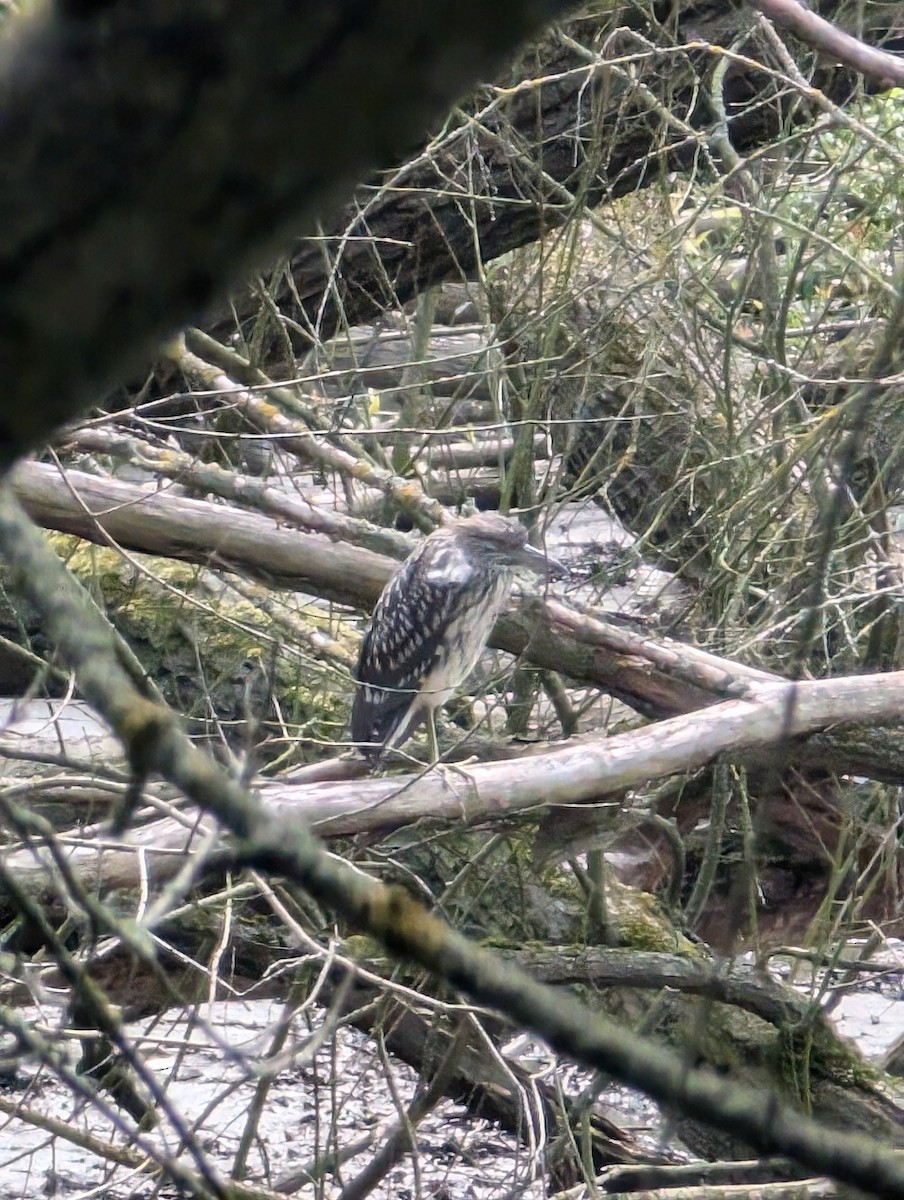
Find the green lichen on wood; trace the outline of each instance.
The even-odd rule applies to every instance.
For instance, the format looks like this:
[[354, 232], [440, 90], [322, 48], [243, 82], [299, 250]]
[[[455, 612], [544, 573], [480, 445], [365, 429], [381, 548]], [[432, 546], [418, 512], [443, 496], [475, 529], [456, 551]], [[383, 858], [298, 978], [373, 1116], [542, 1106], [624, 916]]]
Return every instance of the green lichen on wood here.
[[[62, 534], [47, 534], [49, 541], [127, 642], [168, 703], [191, 722], [219, 721], [223, 729], [241, 739], [249, 726], [273, 720], [277, 706], [289, 736], [320, 744], [340, 737], [346, 718], [350, 684], [341, 667], [342, 654], [352, 654], [333, 625], [328, 612], [290, 594], [261, 592], [261, 605], [254, 603], [254, 586], [242, 584], [243, 595], [218, 575], [199, 566], [165, 558], [123, 553]], [[12, 600], [0, 620], [18, 640], [41, 639], [39, 624], [16, 602]], [[333, 647], [332, 662], [317, 659], [301, 642], [318, 630]], [[277, 604], [285, 619], [283, 625], [273, 611]]]

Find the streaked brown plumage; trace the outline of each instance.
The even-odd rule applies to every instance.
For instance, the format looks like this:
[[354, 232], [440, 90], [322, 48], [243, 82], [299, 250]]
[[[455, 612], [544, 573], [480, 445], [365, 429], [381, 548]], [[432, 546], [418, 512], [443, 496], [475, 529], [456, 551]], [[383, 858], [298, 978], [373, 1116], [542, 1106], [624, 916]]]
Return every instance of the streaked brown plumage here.
[[382, 592], [361, 646], [356, 675], [357, 687], [351, 718], [351, 737], [366, 756], [376, 759], [387, 749], [404, 744], [424, 718], [434, 734], [434, 711], [447, 702], [475, 666], [492, 628], [507, 599], [518, 567], [546, 573], [550, 565], [544, 554], [527, 544], [527, 533], [520, 524], [491, 512], [453, 522], [433, 533], [416, 548]]

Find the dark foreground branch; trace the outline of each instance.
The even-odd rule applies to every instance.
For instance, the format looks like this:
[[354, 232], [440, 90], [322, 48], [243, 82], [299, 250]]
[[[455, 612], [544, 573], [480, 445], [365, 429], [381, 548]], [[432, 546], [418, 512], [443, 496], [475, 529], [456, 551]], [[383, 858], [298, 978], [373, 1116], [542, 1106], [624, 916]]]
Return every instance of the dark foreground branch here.
[[557, 1051], [641, 1089], [691, 1117], [705, 1120], [767, 1153], [786, 1154], [806, 1166], [881, 1197], [897, 1200], [904, 1189], [904, 1165], [894, 1153], [870, 1138], [825, 1129], [784, 1104], [776, 1095], [741, 1087], [709, 1071], [690, 1068], [686, 1060], [593, 1013], [575, 999], [543, 985], [456, 933], [398, 889], [385, 887], [327, 855], [301, 822], [268, 813], [207, 756], [192, 746], [172, 713], [141, 695], [119, 661], [117, 639], [81, 587], [48, 548], [6, 488], [0, 501], [0, 547], [16, 578], [17, 587], [42, 614], [46, 630], [76, 672], [84, 694], [122, 740], [137, 780], [159, 773], [222, 823], [233, 834], [235, 861], [291, 878], [354, 925], [376, 935], [394, 952], [432, 970], [478, 1002], [497, 1008], [516, 1022], [540, 1034]]
[[280, 249], [300, 228], [306, 231], [372, 169], [394, 162], [467, 87], [496, 68], [504, 53], [566, 6], [559, 0], [500, 0], [489, 8], [476, 0], [442, 0], [414, 7], [387, 0], [337, 0], [327, 5], [306, 5], [287, 0], [147, 0], [142, 4], [78, 5], [78, 16], [66, 17], [62, 5], [43, 6], [44, 15], [5, 39], [0, 54], [2, 198], [0, 205], [0, 371], [7, 400], [0, 415], [0, 465], [8, 465], [135, 364], [163, 337], [189, 322], [231, 283]]

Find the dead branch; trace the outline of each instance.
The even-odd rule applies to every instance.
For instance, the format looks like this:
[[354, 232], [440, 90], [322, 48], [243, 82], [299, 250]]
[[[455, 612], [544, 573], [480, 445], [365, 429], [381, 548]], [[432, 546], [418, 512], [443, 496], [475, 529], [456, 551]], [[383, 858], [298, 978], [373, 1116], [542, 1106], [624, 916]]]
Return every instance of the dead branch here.
[[649, 990], [671, 989], [684, 994], [699, 996], [738, 1007], [778, 1027], [816, 1020], [822, 1030], [828, 1028], [828, 1023], [809, 998], [780, 983], [765, 972], [742, 967], [729, 970], [716, 969], [711, 963], [679, 955], [649, 951], [595, 947], [565, 953], [560, 948], [544, 947], [512, 951], [512, 958], [539, 979], [554, 984], [588, 983], [598, 988], [627, 987]]
[[834, 25], [807, 6], [794, 0], [751, 0], [752, 5], [777, 25], [789, 31], [832, 61], [843, 63], [875, 82], [884, 90], [897, 86], [904, 86], [904, 60], [880, 49], [871, 46]]
[[67, 439], [67, 448], [107, 455], [152, 471], [156, 477], [180, 483], [200, 495], [215, 495], [312, 533], [322, 534], [334, 541], [341, 540], [396, 558], [404, 558], [412, 549], [412, 542], [404, 535], [337, 511], [271, 486], [257, 478], [229, 471], [215, 463], [209, 463], [171, 446], [159, 447], [131, 434], [103, 427], [94, 426], [75, 430]]
[[254, 513], [187, 498], [165, 490], [150, 491], [136, 485], [67, 470], [64, 474], [49, 464], [23, 463], [15, 470], [15, 491], [28, 511], [40, 524], [103, 544], [113, 542], [143, 552], [235, 570], [273, 586], [290, 587], [369, 610], [393, 569], [393, 561], [347, 543], [332, 543], [325, 537], [290, 530]]
[[[649, 185], [665, 170], [683, 171], [705, 153], [713, 114], [695, 104], [694, 95], [730, 45], [748, 59], [729, 61], [723, 84], [731, 143], [742, 157], [786, 130], [787, 123], [812, 119], [819, 90], [836, 103], [845, 103], [857, 86], [850, 73], [824, 61], [803, 91], [752, 66], [763, 50], [742, 39], [736, 10], [677, 5], [667, 44], [685, 44], [681, 58], [658, 53], [662, 30], [654, 8], [613, 9], [582, 15], [576, 37], [552, 35], [507, 76], [490, 103], [392, 177], [383, 191], [364, 190], [328, 228], [329, 238], [299, 244], [276, 296], [280, 306], [302, 330], [325, 339], [337, 329], [369, 321], [387, 309], [407, 303], [426, 287], [446, 279], [472, 278], [479, 265], [536, 240], [576, 211]], [[870, 5], [870, 36], [878, 42], [898, 25], [896, 4]], [[818, 6], [825, 17], [844, 19], [840, 4], [825, 0]], [[512, 145], [531, 147], [542, 143], [542, 162], [529, 152], [513, 154]], [[677, 112], [690, 114], [688, 123], [673, 118]], [[219, 329], [233, 328], [227, 317]]]
[[230, 403], [241, 409], [262, 432], [279, 438], [284, 447], [298, 455], [302, 461], [313, 463], [318, 469], [337, 472], [340, 477], [373, 487], [408, 513], [423, 531], [430, 532], [448, 516], [437, 500], [426, 495], [420, 485], [392, 473], [357, 451], [350, 439], [335, 435], [328, 440], [313, 433], [298, 420], [286, 415], [274, 402], [280, 402], [289, 414], [296, 410], [299, 398], [291, 389], [272, 386], [263, 394], [238, 387], [235, 381], [180, 344], [171, 352], [174, 361], [185, 371], [201, 379], [212, 389], [229, 397]]
[[[691, 771], [726, 753], [735, 756], [754, 750], [769, 750], [779, 761], [787, 755], [791, 740], [837, 724], [899, 721], [904, 691], [904, 672], [794, 683], [763, 683], [755, 699], [727, 702], [609, 738], [599, 737], [568, 743], [547, 753], [419, 775], [293, 785], [291, 778], [261, 781], [254, 791], [275, 819], [300, 817], [323, 838], [389, 831], [425, 819], [471, 824], [538, 813], [549, 805], [592, 803], [672, 774]], [[205, 819], [192, 828], [167, 819], [131, 830], [125, 839], [112, 838], [106, 825], [81, 831], [65, 850], [73, 872], [111, 887], [136, 887], [142, 870], [153, 884], [171, 877], [180, 868], [182, 856], [209, 840], [211, 827]], [[2, 861], [32, 891], [53, 889], [52, 862], [40, 845], [6, 854]], [[210, 857], [211, 863], [223, 857], [221, 850]]]

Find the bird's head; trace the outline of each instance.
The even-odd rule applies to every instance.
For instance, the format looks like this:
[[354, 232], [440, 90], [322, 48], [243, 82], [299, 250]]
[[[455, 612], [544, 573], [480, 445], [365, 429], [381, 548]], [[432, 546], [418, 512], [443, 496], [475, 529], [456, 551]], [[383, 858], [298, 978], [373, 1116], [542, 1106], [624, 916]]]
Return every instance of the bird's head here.
[[463, 519], [448, 528], [454, 529], [456, 538], [461, 538], [469, 556], [484, 561], [489, 565], [525, 569], [554, 577], [570, 574], [565, 566], [529, 544], [526, 530], [519, 522], [488, 511]]

